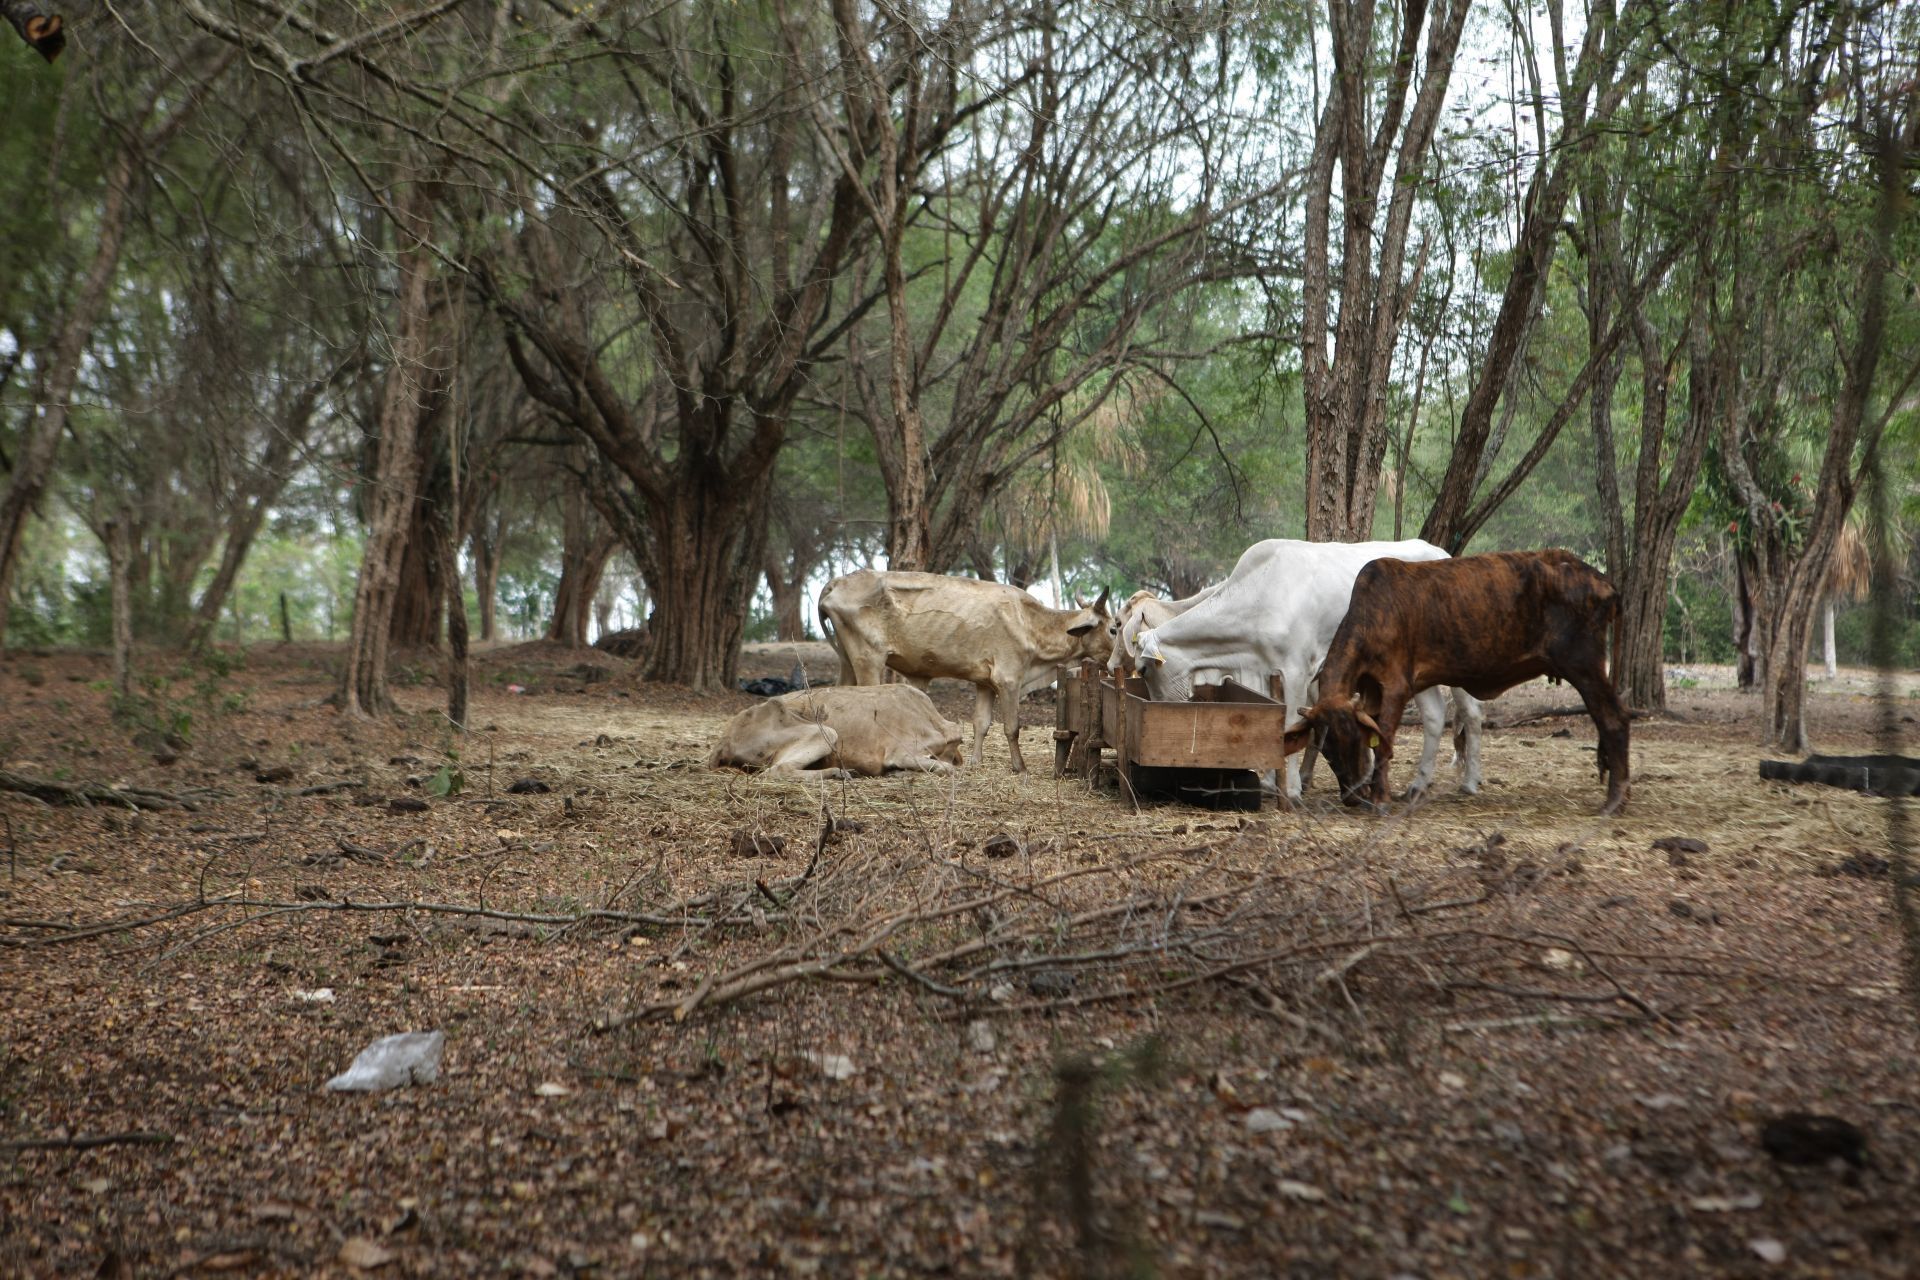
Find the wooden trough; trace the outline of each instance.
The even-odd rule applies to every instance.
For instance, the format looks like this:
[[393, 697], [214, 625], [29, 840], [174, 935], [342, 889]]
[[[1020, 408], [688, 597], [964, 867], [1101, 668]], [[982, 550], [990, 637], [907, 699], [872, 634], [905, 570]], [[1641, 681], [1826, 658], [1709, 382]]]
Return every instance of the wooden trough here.
[[1151, 701], [1144, 680], [1136, 676], [1118, 681], [1090, 661], [1076, 669], [1061, 669], [1056, 704], [1055, 775], [1077, 772], [1090, 780], [1103, 763], [1103, 750], [1111, 750], [1122, 791], [1128, 798], [1165, 797], [1232, 808], [1258, 808], [1261, 796], [1258, 774], [1285, 767], [1283, 737], [1287, 714], [1276, 675], [1270, 681], [1270, 696], [1230, 681], [1197, 687], [1190, 702]]

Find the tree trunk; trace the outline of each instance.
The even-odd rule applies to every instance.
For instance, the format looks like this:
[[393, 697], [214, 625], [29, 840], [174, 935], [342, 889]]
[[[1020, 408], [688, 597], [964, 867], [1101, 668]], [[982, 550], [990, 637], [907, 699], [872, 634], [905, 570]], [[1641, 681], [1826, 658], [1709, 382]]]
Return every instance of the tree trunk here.
[[[1391, 60], [1374, 58], [1380, 43], [1372, 3], [1332, 3], [1327, 9], [1334, 68], [1309, 165], [1301, 337], [1303, 392], [1307, 422], [1306, 535], [1312, 541], [1356, 541], [1371, 538], [1387, 441], [1386, 405], [1393, 355], [1424, 269], [1425, 248], [1403, 279], [1413, 207], [1470, 6], [1463, 0], [1408, 6], [1402, 11]], [[1336, 311], [1329, 348], [1329, 321], [1335, 289], [1330, 254], [1335, 168], [1340, 174], [1341, 249]], [[1426, 57], [1410, 109], [1407, 101], [1424, 32]], [[1389, 166], [1397, 179], [1386, 195], [1384, 219], [1379, 218], [1382, 188]]]
[[904, 129], [895, 133], [891, 88], [876, 67], [867, 44], [860, 10], [853, 0], [832, 0], [831, 9], [839, 40], [850, 146], [872, 149], [873, 177], [871, 185], [861, 180], [858, 166], [864, 154], [844, 157], [877, 234], [889, 321], [888, 370], [891, 423], [883, 427], [877, 415], [869, 415], [888, 498], [887, 553], [892, 570], [927, 570], [932, 554], [932, 504], [926, 442], [906, 293], [903, 245], [913, 193], [908, 180], [918, 166], [912, 150], [919, 133], [916, 123], [921, 105], [917, 64], [910, 64]]
[[1833, 598], [1829, 596], [1825, 602], [1823, 612], [1823, 643], [1825, 674], [1827, 679], [1832, 680], [1837, 677], [1837, 655], [1835, 633], [1835, 616], [1836, 610]]
[[229, 531], [215, 574], [202, 594], [196, 608], [188, 639], [189, 647], [196, 650], [204, 647], [211, 637], [220, 615], [264, 519], [267, 503], [249, 504], [249, 506]]
[[789, 585], [782, 567], [774, 557], [769, 555], [764, 572], [772, 602], [776, 629], [776, 639], [781, 642], [797, 642], [807, 639], [802, 611], [804, 578]]
[[[1777, 604], [1764, 614], [1766, 679], [1762, 686], [1763, 726], [1768, 744], [1803, 753], [1812, 749], [1805, 717], [1806, 670], [1814, 613], [1822, 597], [1861, 476], [1877, 464], [1877, 453], [1891, 409], [1868, 429], [1865, 417], [1883, 347], [1892, 241], [1906, 195], [1905, 158], [1920, 132], [1920, 110], [1911, 109], [1901, 128], [1878, 138], [1873, 154], [1879, 191], [1874, 228], [1859, 278], [1860, 319], [1851, 344], [1842, 348], [1841, 388], [1830, 413], [1812, 515], [1806, 524], [1801, 550], [1783, 568], [1784, 587]], [[1740, 490], [1754, 507], [1761, 494], [1739, 450], [1739, 440], [1728, 440]]]
[[600, 589], [604, 578], [606, 566], [613, 552], [619, 545], [617, 537], [609, 532], [602, 532], [591, 549], [581, 579], [581, 590], [576, 597], [576, 612], [575, 627], [580, 647], [588, 644], [589, 624], [599, 608]]
[[131, 516], [124, 512], [107, 521], [105, 529], [110, 578], [112, 644], [112, 683], [117, 704], [125, 705], [131, 695], [132, 603], [130, 576], [132, 556]]
[[620, 520], [621, 538], [642, 568], [653, 606], [648, 623], [651, 647], [645, 660], [644, 679], [705, 690], [733, 690], [750, 602], [764, 565], [770, 474], [763, 474], [755, 486], [737, 486], [724, 475], [697, 472], [675, 487], [664, 502], [645, 504], [644, 512], [629, 512]]
[[237, 493], [238, 510], [230, 521], [216, 573], [200, 597], [188, 630], [188, 647], [198, 649], [207, 642], [271, 506], [278, 500], [292, 474], [294, 455], [308, 439], [316, 409], [334, 374], [310, 383], [269, 431], [268, 441], [250, 481]]
[[546, 639], [574, 648], [585, 646], [594, 595], [608, 559], [619, 540], [599, 527], [593, 506], [579, 486], [573, 486], [563, 498], [562, 560]]
[[[436, 649], [440, 646], [442, 606], [448, 591], [442, 580], [442, 558], [438, 553], [437, 517], [428, 509], [432, 504], [418, 496], [408, 519], [409, 532], [402, 549], [398, 585], [390, 627], [390, 644], [397, 649]], [[416, 460], [415, 475], [424, 475], [427, 467], [426, 457]], [[428, 433], [423, 432], [420, 444]]]
[[481, 632], [480, 638], [483, 643], [493, 643], [497, 638], [497, 600], [500, 563], [497, 556], [482, 568], [477, 569], [476, 591], [478, 596], [478, 608]]
[[497, 598], [502, 556], [501, 538], [497, 527], [491, 530], [476, 529], [469, 542], [474, 574], [481, 644], [496, 641]]
[[976, 537], [969, 542], [968, 557], [978, 578], [984, 581], [998, 581], [992, 547], [982, 539]]
[[432, 199], [425, 183], [416, 180], [407, 187], [395, 229], [400, 286], [393, 327], [392, 362], [386, 373], [378, 424], [379, 436], [366, 540], [356, 589], [352, 625], [339, 696], [343, 712], [358, 716], [382, 716], [394, 708], [387, 679], [390, 637], [403, 556], [417, 501], [420, 459], [416, 441], [439, 393], [427, 361], [434, 345], [428, 295], [433, 258], [424, 245], [432, 230]]
[[1635, 571], [1621, 586], [1621, 649], [1614, 657], [1613, 680], [1630, 707], [1665, 711], [1667, 700], [1664, 657], [1664, 630], [1667, 580], [1664, 571], [1656, 575], [1648, 561], [1657, 558], [1670, 564], [1670, 543], [1667, 556], [1649, 556], [1644, 560], [1636, 559]]
[[464, 734], [467, 728], [470, 676], [467, 616], [456, 552], [458, 537], [453, 516], [459, 507], [460, 465], [456, 440], [450, 440], [451, 460], [451, 500], [435, 508], [435, 517], [432, 521], [439, 579], [446, 591], [447, 643], [446, 677], [448, 692], [448, 718], [455, 730]]
[[1737, 547], [1734, 552], [1735, 582], [1731, 597], [1737, 687], [1743, 691], [1757, 688], [1761, 679], [1759, 632], [1757, 625], [1757, 604], [1752, 586], [1755, 570], [1750, 564], [1751, 555]]

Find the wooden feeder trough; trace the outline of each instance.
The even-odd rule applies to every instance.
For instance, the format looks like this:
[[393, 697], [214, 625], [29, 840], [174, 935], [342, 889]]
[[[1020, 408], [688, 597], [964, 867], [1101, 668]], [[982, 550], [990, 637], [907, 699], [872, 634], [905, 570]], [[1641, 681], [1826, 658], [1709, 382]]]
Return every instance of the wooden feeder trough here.
[[1136, 676], [1117, 681], [1090, 661], [1076, 670], [1061, 669], [1056, 707], [1055, 775], [1077, 772], [1090, 780], [1102, 764], [1102, 750], [1111, 749], [1123, 793], [1130, 799], [1170, 798], [1222, 808], [1258, 809], [1261, 798], [1259, 773], [1285, 767], [1284, 732], [1287, 714], [1276, 675], [1270, 682], [1272, 697], [1230, 681], [1197, 687], [1190, 702], [1151, 701], [1144, 680]]

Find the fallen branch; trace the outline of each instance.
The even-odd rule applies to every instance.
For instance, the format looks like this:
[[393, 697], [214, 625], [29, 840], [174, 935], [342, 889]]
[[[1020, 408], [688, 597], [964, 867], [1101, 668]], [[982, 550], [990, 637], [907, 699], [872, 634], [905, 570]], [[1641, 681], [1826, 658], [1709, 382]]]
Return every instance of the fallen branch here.
[[1634, 1006], [1642, 1017], [1659, 1021], [1662, 1017], [1630, 994], [1619, 991], [1608, 993], [1587, 993], [1515, 988], [1500, 984], [1474, 980], [1450, 980], [1443, 984], [1443, 989], [1450, 991], [1483, 991], [1519, 999], [1544, 1000], [1581, 1004], [1601, 1004], [1622, 1003]]
[[[594, 909], [572, 914], [515, 912], [462, 904], [411, 900], [366, 902], [348, 899], [291, 902], [230, 896], [196, 900], [151, 917], [67, 927], [53, 922], [25, 921], [0, 921], [18, 927], [62, 930], [43, 937], [21, 938], [0, 937], [0, 945], [24, 947], [53, 945], [122, 932], [131, 932], [210, 909], [238, 908], [258, 913], [239, 921], [226, 922], [195, 936], [185, 946], [222, 931], [274, 916], [312, 912], [353, 913], [413, 913], [474, 917], [526, 924], [569, 927], [596, 921], [679, 929], [712, 923], [709, 917], [686, 914], [665, 914]], [[768, 915], [766, 919], [777, 922], [785, 918]]]
[[1442, 1030], [1450, 1034], [1484, 1031], [1513, 1029], [1523, 1027], [1554, 1027], [1577, 1028], [1620, 1026], [1635, 1020], [1608, 1014], [1595, 1014], [1576, 1016], [1540, 1012], [1515, 1016], [1445, 1023]]
[[113, 787], [94, 782], [64, 782], [0, 770], [0, 790], [30, 795], [51, 804], [88, 808], [98, 805], [153, 810], [180, 809], [196, 812], [200, 800], [207, 799], [210, 793], [176, 794], [135, 787]]
[[173, 1134], [149, 1131], [135, 1131], [104, 1135], [86, 1135], [63, 1138], [43, 1138], [0, 1141], [0, 1150], [11, 1151], [38, 1150], [90, 1149], [114, 1145], [134, 1144], [147, 1145], [168, 1145], [176, 1140]]
[[121, 932], [129, 932], [167, 922], [208, 909], [238, 903], [236, 899], [205, 899], [183, 904], [157, 915], [128, 920], [107, 921], [91, 925], [76, 925], [49, 936], [32, 938], [0, 937], [0, 945], [23, 947], [63, 944]]
[[343, 779], [335, 781], [305, 786], [292, 792], [297, 797], [307, 797], [325, 795], [344, 790], [365, 788], [366, 782], [350, 779]]
[[[1549, 719], [1562, 718], [1587, 718], [1590, 714], [1583, 704], [1569, 704], [1557, 707], [1539, 710], [1511, 720], [1503, 720], [1497, 723], [1488, 721], [1484, 727], [1505, 729], [1525, 726]], [[1626, 708], [1630, 719], [1637, 720], [1660, 716], [1683, 722], [1687, 718], [1671, 711], [1662, 712], [1644, 708]]]
[[358, 844], [344, 837], [337, 837], [337, 845], [341, 853], [349, 859], [365, 864], [376, 864], [388, 862], [389, 856], [376, 849]]

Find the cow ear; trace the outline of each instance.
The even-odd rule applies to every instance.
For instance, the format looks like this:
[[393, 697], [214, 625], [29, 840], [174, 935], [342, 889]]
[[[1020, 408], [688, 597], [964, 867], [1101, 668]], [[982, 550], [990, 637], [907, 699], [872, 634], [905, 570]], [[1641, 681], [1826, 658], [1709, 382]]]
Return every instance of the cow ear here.
[[1071, 636], [1081, 636], [1093, 630], [1098, 624], [1097, 619], [1090, 619], [1084, 623], [1068, 627], [1067, 634]]
[[1303, 750], [1310, 744], [1315, 727], [1311, 722], [1303, 718], [1302, 724], [1285, 732], [1283, 743], [1284, 755], [1293, 755]]

